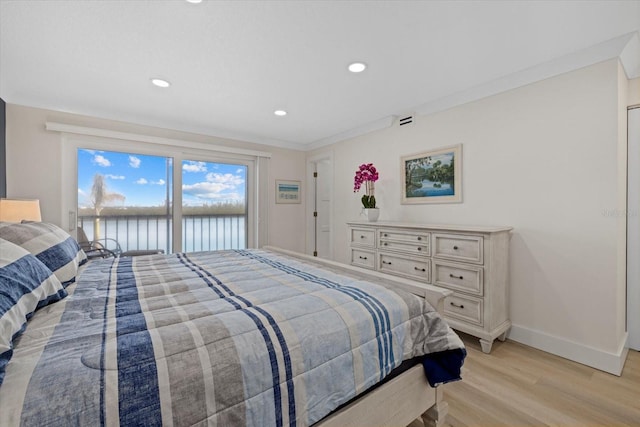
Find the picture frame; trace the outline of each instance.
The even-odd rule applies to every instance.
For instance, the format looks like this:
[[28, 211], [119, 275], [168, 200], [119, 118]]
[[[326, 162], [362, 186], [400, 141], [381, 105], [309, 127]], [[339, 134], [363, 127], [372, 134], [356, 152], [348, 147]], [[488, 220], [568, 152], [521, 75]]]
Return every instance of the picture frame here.
[[276, 180], [276, 203], [281, 204], [301, 204], [301, 181], [283, 180]]
[[402, 204], [454, 203], [462, 203], [462, 144], [444, 147], [424, 152], [401, 157], [401, 162]]

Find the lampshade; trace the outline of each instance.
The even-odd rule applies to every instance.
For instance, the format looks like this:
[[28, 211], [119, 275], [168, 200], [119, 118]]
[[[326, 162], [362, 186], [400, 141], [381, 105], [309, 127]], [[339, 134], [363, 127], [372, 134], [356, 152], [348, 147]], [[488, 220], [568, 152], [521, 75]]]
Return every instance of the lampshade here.
[[30, 200], [24, 199], [0, 199], [0, 221], [11, 222], [20, 222], [24, 220], [31, 221], [41, 221], [41, 216], [39, 200], [35, 199]]

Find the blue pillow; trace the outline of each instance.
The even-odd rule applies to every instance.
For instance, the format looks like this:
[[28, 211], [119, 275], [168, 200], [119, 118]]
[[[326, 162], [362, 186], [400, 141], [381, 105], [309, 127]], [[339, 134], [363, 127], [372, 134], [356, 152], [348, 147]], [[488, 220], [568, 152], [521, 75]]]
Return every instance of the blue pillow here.
[[54, 224], [40, 222], [16, 223], [0, 222], [0, 237], [25, 249], [34, 255], [54, 273], [65, 287], [74, 281], [79, 266], [85, 263], [87, 259], [86, 255], [75, 240], [66, 232]]
[[24, 249], [3, 239], [0, 239], [0, 385], [4, 379], [5, 369], [13, 353], [13, 340], [25, 330], [27, 321], [35, 310], [48, 304], [58, 301], [68, 295], [58, 278], [41, 261]]

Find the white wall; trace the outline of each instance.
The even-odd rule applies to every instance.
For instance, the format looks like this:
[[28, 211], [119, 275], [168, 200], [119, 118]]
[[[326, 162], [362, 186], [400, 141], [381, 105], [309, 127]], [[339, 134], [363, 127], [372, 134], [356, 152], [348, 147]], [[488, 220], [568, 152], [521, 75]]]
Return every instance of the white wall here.
[[636, 78], [628, 81], [628, 105], [640, 105], [640, 78]]
[[[624, 159], [619, 132], [619, 68], [617, 60], [611, 60], [428, 116], [417, 116], [413, 125], [399, 127], [396, 123], [390, 128], [360, 136], [307, 154], [313, 156], [327, 150], [332, 151], [335, 161], [335, 201], [334, 222], [335, 259], [348, 263], [346, 221], [358, 219], [360, 195], [352, 193], [353, 174], [359, 164], [372, 161], [381, 173], [376, 186], [376, 197], [382, 210], [380, 219], [428, 223], [506, 225], [514, 227], [510, 250], [511, 314], [513, 336], [532, 345], [609, 370], [607, 364], [616, 362], [624, 342], [624, 329], [620, 323], [620, 296], [624, 291], [624, 268], [620, 270], [620, 248], [624, 246], [624, 220], [617, 211], [624, 203], [619, 180], [622, 172], [619, 153]], [[400, 156], [461, 143], [463, 147], [463, 204], [400, 205]], [[590, 353], [590, 358], [605, 361], [581, 360], [580, 353]]]
[[45, 122], [50, 121], [188, 141], [209, 143], [217, 145], [270, 152], [272, 156], [268, 163], [269, 176], [268, 215], [268, 243], [274, 245], [301, 252], [305, 250], [304, 227], [304, 202], [299, 205], [275, 205], [275, 179], [304, 180], [305, 168], [305, 156], [304, 152], [232, 140], [119, 122], [42, 109], [7, 104], [6, 115], [7, 124], [6, 133], [7, 145], [6, 149], [7, 163], [7, 197], [40, 198], [43, 220], [58, 224], [62, 223], [62, 188], [61, 159], [62, 153], [61, 136], [60, 132], [50, 132], [45, 130]]

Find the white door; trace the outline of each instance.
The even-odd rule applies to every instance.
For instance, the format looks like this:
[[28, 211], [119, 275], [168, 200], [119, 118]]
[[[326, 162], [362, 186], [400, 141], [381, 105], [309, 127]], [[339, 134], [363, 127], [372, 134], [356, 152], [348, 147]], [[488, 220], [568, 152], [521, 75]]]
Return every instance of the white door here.
[[640, 351], [640, 108], [628, 110], [628, 206], [627, 245], [627, 328], [629, 335], [629, 348]]
[[308, 166], [309, 191], [307, 220], [307, 253], [312, 254], [321, 258], [329, 259], [333, 259], [331, 215], [332, 211], [332, 200], [333, 168], [331, 156], [324, 156], [322, 157], [309, 159]]
[[317, 174], [316, 208], [318, 213], [316, 218], [317, 224], [316, 232], [317, 250], [317, 256], [323, 258], [332, 259], [331, 242], [331, 223], [330, 219], [331, 209], [331, 189], [332, 175], [331, 164], [328, 159], [323, 159], [316, 164]]

